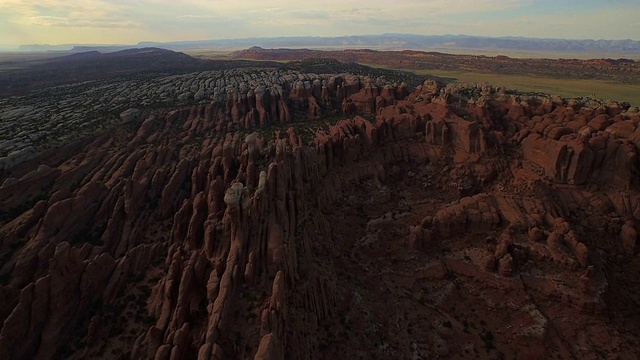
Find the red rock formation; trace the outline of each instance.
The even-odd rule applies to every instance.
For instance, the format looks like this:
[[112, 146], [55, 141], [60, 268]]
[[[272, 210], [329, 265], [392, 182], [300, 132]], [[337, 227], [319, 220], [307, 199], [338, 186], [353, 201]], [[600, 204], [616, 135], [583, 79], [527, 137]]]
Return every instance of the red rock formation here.
[[[609, 308], [635, 321], [639, 316], [628, 289], [637, 268], [636, 223], [640, 218], [636, 155], [638, 129], [625, 110], [609, 104], [602, 112], [583, 103], [510, 95], [483, 85], [439, 88], [429, 81], [404, 100], [404, 86], [379, 86], [355, 77], [337, 76], [323, 82], [318, 79], [298, 79], [288, 93], [258, 88], [228, 97], [221, 103], [178, 110], [143, 121], [135, 133], [117, 133], [95, 140], [57, 166], [38, 167], [3, 182], [0, 199], [6, 205], [32, 199], [43, 184], [52, 184], [52, 191], [0, 224], [2, 266], [0, 352], [11, 358], [103, 357], [118, 354], [154, 359], [425, 357], [449, 357], [466, 352], [505, 358], [586, 357], [597, 347], [632, 358], [637, 352], [637, 336], [626, 323], [602, 316]], [[375, 122], [359, 116], [311, 129], [301, 126], [296, 116], [306, 114], [303, 124], [343, 105], [362, 114], [375, 115]], [[272, 135], [235, 131], [283, 123], [293, 125]], [[304, 136], [313, 129], [313, 141]]]

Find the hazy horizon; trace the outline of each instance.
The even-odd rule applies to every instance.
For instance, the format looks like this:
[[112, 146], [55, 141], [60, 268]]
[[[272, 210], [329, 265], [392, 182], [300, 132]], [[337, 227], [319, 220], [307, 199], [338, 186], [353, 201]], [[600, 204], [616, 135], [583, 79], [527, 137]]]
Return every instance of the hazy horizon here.
[[122, 0], [79, 0], [72, 3], [59, 0], [43, 0], [28, 4], [21, 0], [1, 0], [0, 5], [0, 31], [3, 35], [0, 47], [9, 48], [32, 44], [60, 45], [65, 44], [130, 45], [145, 41], [160, 42], [304, 36], [329, 37], [373, 35], [392, 33], [427, 35], [462, 34], [475, 36], [502, 37], [506, 36], [560, 39], [573, 39], [640, 40], [640, 22], [636, 21], [640, 10], [640, 2], [632, 0], [615, 0], [611, 1], [585, 0], [578, 5], [573, 1], [565, 0], [433, 0], [429, 1], [407, 0], [390, 3], [377, 0], [361, 1], [357, 0], [347, 1], [330, 0], [315, 4], [303, 4], [281, 0], [267, 1], [248, 0], [241, 3], [215, 0], [187, 0], [177, 4], [168, 0], [141, 0], [134, 3]]
[[[68, 46], [72, 45], [95, 46], [131, 46], [143, 43], [170, 43], [210, 41], [225, 41], [261, 39], [296, 38], [332, 38], [378, 36], [392, 35], [409, 36], [453, 36], [470, 37], [503, 38], [543, 39], [556, 40], [574, 40], [578, 41], [585, 40], [591, 40], [596, 41], [600, 40], [611, 41], [622, 41], [626, 40], [639, 41], [632, 39], [587, 38], [581, 39], [573, 38], [533, 37], [508, 35], [502, 36], [487, 36], [471, 34], [425, 34], [403, 33], [381, 33], [377, 34], [357, 34], [334, 36], [312, 35], [290, 36], [265, 36], [226, 38], [215, 39], [211, 38], [201, 39], [185, 39], [164, 41], [144, 40], [129, 43], [125, 42], [117, 43], [28, 43], [13, 45], [0, 45], [1, 46], [9, 47], [30, 46]], [[245, 49], [242, 45], [240, 48]]]

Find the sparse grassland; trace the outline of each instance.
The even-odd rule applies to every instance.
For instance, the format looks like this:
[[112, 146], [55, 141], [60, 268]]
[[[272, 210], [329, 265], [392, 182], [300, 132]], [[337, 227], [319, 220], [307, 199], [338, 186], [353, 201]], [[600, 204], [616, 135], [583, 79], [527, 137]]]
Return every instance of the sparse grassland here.
[[617, 101], [626, 101], [635, 106], [640, 106], [640, 84], [628, 84], [598, 80], [564, 79], [545, 78], [528, 76], [523, 75], [519, 76], [496, 74], [489, 74], [466, 72], [434, 71], [427, 70], [415, 72], [421, 75], [431, 75], [454, 78], [458, 81], [465, 82], [488, 82], [497, 85], [502, 85], [523, 92], [541, 92], [560, 95], [564, 97], [589, 97], [595, 94], [594, 98], [609, 99]]
[[[531, 59], [556, 59], [560, 58], [571, 59], [579, 59], [583, 60], [605, 58], [625, 58], [632, 59], [636, 61], [640, 61], [640, 55], [610, 53], [606, 54], [598, 53], [582, 53], [562, 52], [562, 53], [546, 51], [522, 50], [522, 51], [499, 49], [483, 49], [465, 48], [443, 47], [435, 47], [431, 48], [423, 48], [409, 49], [418, 51], [437, 52], [458, 55], [481, 55], [494, 57], [501, 55], [507, 56], [512, 58]], [[392, 48], [388, 49], [378, 49], [381, 50], [393, 50], [400, 51], [405, 49]]]
[[[397, 70], [412, 71], [419, 75], [430, 76], [450, 81], [467, 82], [486, 82], [496, 85], [500, 85], [523, 92], [539, 92], [559, 95], [567, 98], [582, 97], [593, 97], [628, 102], [633, 106], [640, 106], [640, 84], [628, 84], [610, 81], [596, 80], [547, 78], [522, 75], [512, 75], [457, 71], [393, 69]], [[372, 64], [365, 64], [372, 67], [387, 68], [383, 66]]]

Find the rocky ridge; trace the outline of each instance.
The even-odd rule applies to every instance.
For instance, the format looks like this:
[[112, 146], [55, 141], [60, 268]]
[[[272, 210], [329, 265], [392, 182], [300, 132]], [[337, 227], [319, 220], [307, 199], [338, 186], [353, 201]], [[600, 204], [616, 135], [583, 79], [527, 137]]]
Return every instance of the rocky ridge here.
[[[293, 110], [309, 111], [312, 118], [316, 119], [321, 116], [319, 103], [324, 110], [340, 109], [342, 100], [356, 93], [363, 87], [373, 85], [381, 87], [387, 102], [395, 95], [389, 88], [400, 84], [380, 76], [368, 79], [364, 76], [304, 73], [294, 70], [262, 69], [233, 69], [166, 76], [143, 76], [126, 79], [105, 79], [64, 86], [47, 88], [22, 96], [0, 99], [0, 170], [11, 167], [45, 152], [93, 134], [108, 131], [116, 126], [144, 120], [151, 114], [163, 113], [170, 109], [199, 104], [204, 112], [207, 104], [214, 103], [225, 103], [227, 108], [205, 115], [220, 117], [215, 120], [230, 128], [265, 127], [270, 124], [292, 122], [294, 118]], [[226, 122], [227, 115], [233, 119], [231, 123]], [[294, 103], [289, 110], [289, 97]]]
[[[611, 353], [627, 359], [637, 356], [638, 290], [631, 286], [638, 269], [637, 225], [640, 200], [637, 177], [638, 109], [615, 103], [567, 101], [558, 97], [508, 95], [503, 89], [481, 84], [440, 86], [429, 80], [410, 94], [403, 86], [344, 75], [286, 74], [291, 89], [286, 97], [272, 75], [270, 88], [249, 78], [224, 97], [147, 118], [130, 129], [125, 125], [59, 152], [59, 163], [37, 158], [9, 169], [0, 189], [3, 210], [30, 201], [34, 206], [6, 215], [0, 230], [2, 263], [0, 352], [16, 359], [115, 357], [169, 359], [390, 357], [394, 358], [467, 357], [548, 358], [596, 358]], [[301, 127], [289, 126], [293, 112], [305, 113], [308, 127], [328, 112], [345, 118], [330, 126], [320, 126], [311, 140], [303, 137]], [[275, 123], [285, 126], [268, 137], [261, 129]]]

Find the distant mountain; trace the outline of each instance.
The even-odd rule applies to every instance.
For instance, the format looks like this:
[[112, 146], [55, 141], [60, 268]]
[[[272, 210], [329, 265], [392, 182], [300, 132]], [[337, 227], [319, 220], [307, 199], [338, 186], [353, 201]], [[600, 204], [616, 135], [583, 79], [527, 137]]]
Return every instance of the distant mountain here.
[[[133, 46], [127, 45], [115, 45], [111, 46], [101, 45], [75, 45], [68, 51], [76, 53], [80, 52], [99, 51], [103, 53], [110, 52], [115, 52], [134, 48]], [[141, 47], [140, 45], [135, 47]]]
[[49, 46], [51, 45], [25, 45], [20, 47], [20, 51], [58, 51], [81, 52], [96, 50], [103, 52], [111, 52], [136, 47], [154, 47], [177, 51], [198, 48], [245, 48], [253, 46], [258, 46], [267, 48], [280, 47], [340, 47], [361, 48], [372, 47], [394, 49], [406, 49], [425, 50], [430, 48], [447, 49], [463, 49], [541, 52], [598, 54], [606, 57], [606, 54], [640, 56], [640, 41], [630, 40], [580, 40], [516, 37], [490, 37], [463, 35], [423, 35], [401, 34], [383, 34], [381, 35], [345, 36], [337, 37], [315, 37], [311, 36], [229, 39], [193, 41], [159, 42], [141, 42], [136, 45], [90, 45], [72, 44]]
[[135, 46], [129, 45], [115, 45], [93, 44], [62, 44], [58, 45], [40, 44], [31, 44], [19, 46], [17, 50], [20, 52], [84, 52], [96, 50], [103, 52], [111, 52], [132, 48]]
[[247, 61], [213, 60], [207, 60], [197, 59], [183, 53], [159, 48], [133, 48], [114, 52], [104, 53], [95, 50], [81, 53], [74, 53], [62, 56], [26, 62], [22, 68], [12, 70], [0, 71], [0, 96], [7, 96], [25, 93], [30, 90], [80, 82], [111, 78], [136, 76], [144, 74], [177, 74], [209, 70], [219, 70], [240, 67], [277, 67], [281, 64], [266, 61], [262, 62]]
[[[75, 79], [71, 82], [86, 81], [105, 76], [109, 77], [133, 74], [158, 72], [165, 73], [188, 70], [193, 71], [200, 70], [206, 67], [206, 61], [194, 58], [182, 53], [160, 48], [133, 48], [115, 52], [103, 53], [95, 50], [67, 55], [31, 62], [25, 70], [28, 73], [38, 72], [42, 71], [49, 74], [45, 77], [49, 79], [59, 77]], [[56, 71], [49, 71], [54, 67]]]
[[431, 36], [404, 34], [384, 34], [382, 35], [346, 36], [338, 37], [286, 37], [233, 39], [158, 43], [150, 42], [140, 42], [138, 46], [152, 46], [175, 50], [192, 48], [239, 47], [259, 46], [264, 47], [350, 47], [354, 48], [373, 47], [383, 47], [391, 49], [426, 49], [430, 48], [451, 49], [482, 49], [543, 52], [600, 54], [619, 54], [640, 55], [640, 41], [628, 40], [579, 40], [512, 37], [487, 37], [463, 35], [437, 35]]

